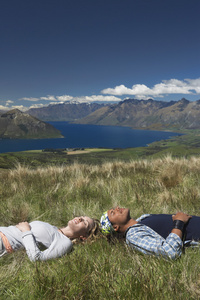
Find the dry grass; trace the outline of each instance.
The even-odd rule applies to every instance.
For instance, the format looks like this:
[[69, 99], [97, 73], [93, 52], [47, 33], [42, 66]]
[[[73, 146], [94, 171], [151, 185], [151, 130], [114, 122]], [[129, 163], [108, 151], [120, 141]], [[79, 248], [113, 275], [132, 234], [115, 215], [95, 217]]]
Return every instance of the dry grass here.
[[[130, 161], [125, 163], [120, 161], [98, 165], [91, 165], [74, 163], [73, 165], [32, 169], [19, 164], [13, 169], [2, 172], [0, 170], [0, 196], [1, 206], [0, 217], [1, 225], [15, 224], [20, 221], [38, 219], [59, 226], [64, 226], [73, 215], [85, 214], [99, 219], [102, 212], [117, 204], [131, 208], [132, 217], [138, 217], [144, 213], [173, 213], [179, 210], [192, 214], [200, 215], [200, 159], [193, 157], [189, 159], [174, 159], [168, 156], [162, 159]], [[200, 261], [199, 250], [188, 249], [181, 259], [175, 262], [169, 262], [130, 251], [123, 243], [109, 244], [105, 239], [101, 239], [92, 244], [77, 245], [73, 253], [60, 259], [47, 262], [34, 264], [30, 263], [24, 252], [20, 251], [0, 259], [0, 299], [142, 299], [200, 299], [199, 290], [200, 286], [199, 275]]]

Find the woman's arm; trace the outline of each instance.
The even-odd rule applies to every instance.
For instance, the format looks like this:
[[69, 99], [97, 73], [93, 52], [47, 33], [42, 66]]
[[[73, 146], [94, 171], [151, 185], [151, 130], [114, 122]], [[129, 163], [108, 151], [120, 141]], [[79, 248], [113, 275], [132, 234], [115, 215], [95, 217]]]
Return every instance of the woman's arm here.
[[31, 230], [31, 227], [28, 222], [23, 222], [16, 225], [19, 230], [23, 232], [22, 233], [23, 244], [26, 250], [28, 256], [31, 261], [35, 261], [38, 260], [42, 261], [50, 259], [52, 259], [63, 256], [65, 254], [70, 252], [72, 248], [72, 242], [66, 237], [62, 236], [61, 237], [59, 232], [55, 235], [53, 240], [51, 244], [46, 250], [42, 251], [38, 248], [35, 238]]
[[31, 228], [28, 222], [21, 222], [16, 225], [16, 226], [19, 230], [23, 232], [30, 231], [31, 229]]

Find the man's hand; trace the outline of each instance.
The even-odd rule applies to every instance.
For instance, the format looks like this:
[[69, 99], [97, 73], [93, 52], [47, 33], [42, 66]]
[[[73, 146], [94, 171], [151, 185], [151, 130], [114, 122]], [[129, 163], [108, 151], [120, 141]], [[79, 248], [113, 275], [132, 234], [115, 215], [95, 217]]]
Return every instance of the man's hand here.
[[[193, 217], [189, 215], [182, 212], [179, 212], [174, 215], [172, 215], [172, 217], [173, 221], [178, 220], [183, 221], [185, 225], [189, 220], [189, 219]], [[176, 234], [177, 235], [182, 239], [183, 234], [181, 230], [179, 229], [175, 229], [174, 227], [171, 232]]]
[[31, 228], [28, 222], [20, 222], [20, 223], [15, 226], [19, 229], [19, 230], [23, 232], [28, 231], [32, 230], [31, 229]]
[[189, 215], [182, 212], [178, 212], [178, 213], [175, 214], [177, 215], [172, 215], [173, 222], [175, 220], [179, 220], [184, 222], [186, 224], [189, 220], [189, 219], [193, 217]]

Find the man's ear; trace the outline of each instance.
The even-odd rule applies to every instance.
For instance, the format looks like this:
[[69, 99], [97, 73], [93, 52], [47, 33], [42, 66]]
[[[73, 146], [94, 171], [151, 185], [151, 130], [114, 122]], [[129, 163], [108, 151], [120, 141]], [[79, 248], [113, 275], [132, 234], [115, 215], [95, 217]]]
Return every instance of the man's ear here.
[[80, 236], [81, 241], [82, 240], [86, 240], [87, 238], [88, 237]]
[[114, 230], [117, 231], [118, 231], [120, 226], [116, 224], [114, 225], [113, 226]]

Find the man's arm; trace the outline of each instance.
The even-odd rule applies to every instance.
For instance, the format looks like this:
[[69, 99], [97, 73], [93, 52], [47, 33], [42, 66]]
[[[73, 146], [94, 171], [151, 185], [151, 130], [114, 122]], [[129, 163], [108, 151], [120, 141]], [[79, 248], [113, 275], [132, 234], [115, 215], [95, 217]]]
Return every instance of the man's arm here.
[[[137, 224], [129, 229], [126, 236], [127, 244], [143, 253], [148, 254], [154, 254], [158, 256], [161, 256], [169, 258], [174, 259], [180, 256], [182, 252], [182, 245], [183, 247], [182, 238], [182, 230], [176, 228], [172, 229], [172, 230], [168, 237], [165, 239], [149, 227], [145, 225]], [[183, 213], [180, 212], [173, 216], [173, 221], [178, 220], [182, 221], [185, 225], [191, 217]]]
[[[183, 225], [187, 224], [187, 223], [192, 216], [189, 215], [182, 212], [178, 212], [177, 214], [172, 216], [173, 221], [176, 223], [178, 221], [184, 222], [183, 223]], [[183, 235], [183, 230], [184, 228], [181, 229], [181, 223], [180, 226], [174, 226], [177, 228], [173, 228], [171, 232], [176, 234], [177, 235], [182, 239]]]

